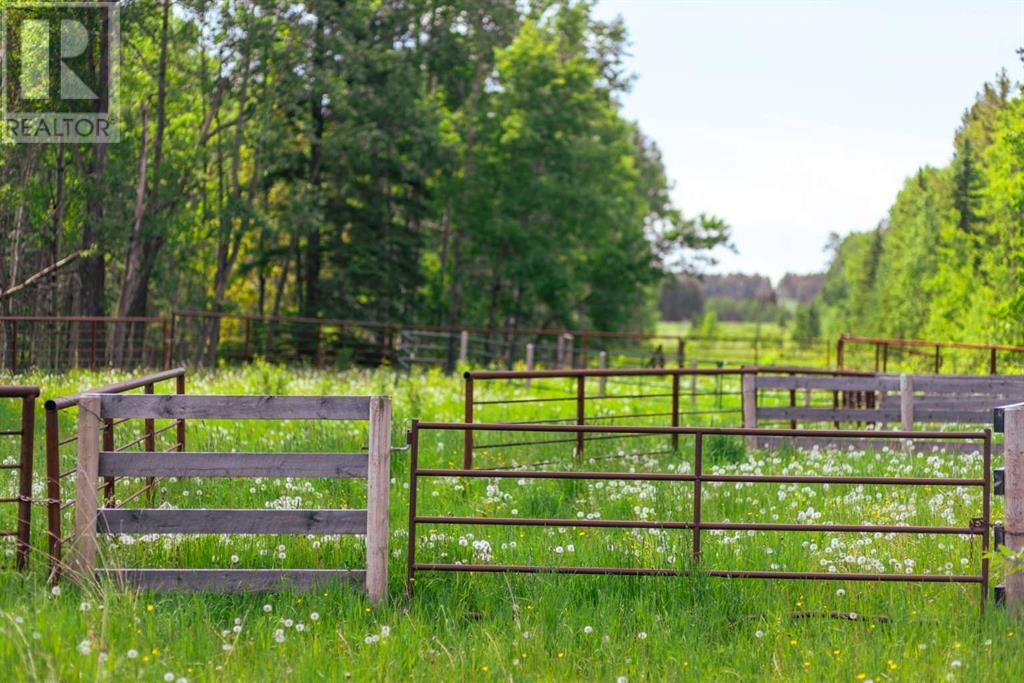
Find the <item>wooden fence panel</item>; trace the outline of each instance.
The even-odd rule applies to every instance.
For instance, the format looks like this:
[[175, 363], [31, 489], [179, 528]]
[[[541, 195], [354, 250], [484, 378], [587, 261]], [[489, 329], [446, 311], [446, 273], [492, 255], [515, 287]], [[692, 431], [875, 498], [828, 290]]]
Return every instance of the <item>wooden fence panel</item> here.
[[[228, 592], [315, 588], [332, 581], [355, 581], [363, 586], [374, 603], [386, 597], [387, 582], [391, 409], [389, 397], [281, 396], [194, 396], [85, 394], [79, 398], [79, 437], [78, 488], [73, 559], [76, 579], [81, 581], [101, 577], [148, 590], [213, 590]], [[366, 535], [367, 569], [295, 570], [144, 569], [96, 569], [96, 534], [347, 534]], [[128, 418], [165, 419], [252, 419], [365, 420], [369, 422], [369, 453], [185, 453], [167, 454], [100, 451], [98, 439], [103, 420]], [[366, 510], [314, 509], [309, 510], [98, 508], [97, 483], [100, 476], [298, 477], [366, 477], [368, 493]]]

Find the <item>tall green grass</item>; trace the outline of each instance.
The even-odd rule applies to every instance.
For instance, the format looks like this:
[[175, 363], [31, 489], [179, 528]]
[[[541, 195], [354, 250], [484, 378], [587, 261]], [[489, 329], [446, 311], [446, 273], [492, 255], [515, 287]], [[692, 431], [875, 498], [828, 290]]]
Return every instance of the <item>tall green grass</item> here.
[[[45, 582], [43, 507], [35, 508], [31, 573], [0, 572], [0, 656], [7, 680], [556, 680], [1022, 680], [1021, 625], [992, 604], [979, 615], [977, 586], [715, 579], [701, 576], [658, 578], [418, 573], [413, 598], [404, 597], [409, 453], [397, 450], [392, 458], [390, 599], [374, 608], [359, 593], [342, 587], [298, 595], [135, 594], [104, 585], [82, 589], [65, 582], [56, 595]], [[692, 537], [688, 531], [422, 525], [417, 555], [423, 561], [689, 568]], [[917, 537], [870, 534], [703, 532], [704, 566], [717, 568], [959, 573], [978, 571], [978, 544], [956, 536]], [[691, 519], [693, 485], [662, 482], [558, 482], [513, 479], [421, 479], [418, 510], [423, 514], [623, 519]], [[742, 521], [963, 524], [980, 509], [980, 492], [968, 488], [704, 484], [703, 519]], [[189, 375], [191, 393], [390, 394], [395, 398], [394, 445], [402, 447], [409, 418], [456, 422], [462, 417], [461, 380], [433, 372], [406, 376], [384, 371], [319, 372], [261, 364]], [[222, 567], [337, 567], [363, 564], [359, 538], [206, 536], [110, 538], [101, 544], [101, 560], [109, 566]], [[980, 456], [948, 456], [923, 448], [918, 453], [805, 451], [747, 452], [736, 439], [709, 437], [705, 445], [704, 470], [726, 473], [861, 474], [915, 476], [977, 476]], [[159, 481], [152, 504], [179, 507], [351, 507], [365, 503], [365, 486], [356, 480], [238, 480], [185, 478]], [[487, 448], [477, 454], [479, 466], [549, 461], [552, 468], [687, 472], [692, 468], [692, 441], [684, 437], [675, 451], [666, 437], [589, 442], [582, 457], [567, 444]], [[187, 430], [190, 450], [350, 450], [365, 445], [364, 424], [191, 421]], [[70, 376], [24, 375], [17, 381], [40, 384], [47, 398], [122, 378], [118, 373], [74, 373]], [[420, 454], [423, 466], [460, 466], [461, 433], [423, 433]], [[528, 420], [572, 415], [571, 402], [481, 407], [481, 419]], [[532, 387], [489, 383], [481, 398], [559, 395], [572, 387], [555, 382]], [[620, 399], [602, 414], [659, 411], [648, 399]], [[640, 395], [649, 389], [611, 384], [606, 391]], [[2, 424], [16, 419], [14, 404], [0, 404]], [[118, 442], [133, 438], [140, 427], [126, 425]], [[857, 613], [856, 620], [827, 618], [828, 612]], [[496, 443], [509, 435], [480, 435], [478, 443]], [[713, 397], [700, 396], [697, 408], [714, 408]], [[690, 423], [734, 417], [692, 415]], [[41, 423], [36, 466], [42, 471]], [[73, 431], [73, 414], [63, 427]]]

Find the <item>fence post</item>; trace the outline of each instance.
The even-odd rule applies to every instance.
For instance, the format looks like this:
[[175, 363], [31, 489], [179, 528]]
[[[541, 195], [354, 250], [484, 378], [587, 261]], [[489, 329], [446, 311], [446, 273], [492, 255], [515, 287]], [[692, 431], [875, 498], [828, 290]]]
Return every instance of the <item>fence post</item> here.
[[386, 396], [375, 396], [370, 398], [368, 463], [367, 478], [367, 526], [366, 541], [367, 555], [366, 588], [370, 602], [378, 603], [386, 597], [387, 588], [389, 491], [390, 477], [389, 473], [391, 442], [391, 399]]
[[680, 337], [677, 341], [677, 368], [684, 368], [686, 361], [686, 340]]
[[[535, 365], [534, 355], [535, 351], [535, 345], [529, 342], [526, 346], [526, 371], [534, 371]], [[531, 384], [531, 378], [527, 377], [525, 380], [525, 388], [529, 391]]]
[[[742, 404], [743, 428], [757, 428], [756, 407], [756, 375], [752, 372], [745, 372], [742, 376]], [[756, 449], [757, 445], [757, 441], [756, 436], [749, 435], [745, 437], [746, 447], [751, 450]]]
[[459, 362], [465, 365], [468, 361], [468, 352], [469, 334], [467, 330], [462, 330], [460, 334], [459, 357]]
[[59, 444], [59, 423], [57, 410], [46, 407], [45, 412], [45, 445], [47, 488], [47, 527], [50, 576], [51, 581], [56, 582], [59, 577], [61, 554], [61, 506]]
[[936, 344], [935, 351], [935, 373], [938, 374], [940, 373], [941, 363], [940, 346]]
[[[464, 395], [465, 399], [464, 412], [464, 423], [471, 424], [474, 418], [474, 390], [473, 377], [467, 372], [464, 376], [465, 388]], [[474, 434], [472, 430], [468, 429], [464, 433], [464, 460], [463, 465], [464, 469], [472, 469], [473, 451], [473, 442]]]
[[[147, 452], [156, 452], [155, 420], [151, 419], [144, 419], [144, 450]], [[151, 505], [153, 501], [155, 482], [155, 477], [147, 477], [146, 482], [146, 496], [147, 504]], [[144, 386], [144, 393], [148, 395], [154, 394], [154, 385], [150, 383]]]
[[[576, 402], [577, 406], [576, 423], [581, 426], [585, 424], [585, 376], [581, 375], [577, 378], [577, 393]], [[578, 432], [576, 436], [576, 453], [577, 457], [582, 457], [584, 450], [584, 432]]]
[[100, 395], [88, 394], [81, 397], [78, 402], [78, 458], [76, 474], [76, 505], [75, 530], [71, 556], [71, 565], [75, 580], [80, 583], [92, 579], [95, 570], [98, 473], [98, 460], [101, 400]]
[[[607, 377], [601, 376], [598, 381], [598, 395], [602, 397], [606, 396], [606, 391]], [[599, 354], [599, 369], [607, 369], [607, 352], [602, 350]]]
[[34, 439], [35, 409], [35, 396], [22, 396], [22, 411], [20, 445], [19, 484], [17, 534], [17, 551], [16, 566], [19, 571], [24, 571], [27, 567], [28, 556], [30, 547], [30, 521], [32, 497], [33, 451]]
[[571, 369], [574, 365], [575, 355], [574, 342], [574, 338], [572, 334], [567, 333], [564, 335], [565, 341], [564, 348], [565, 358], [562, 366]]
[[[102, 450], [107, 451], [115, 451], [115, 424], [113, 419], [108, 418], [103, 420], [102, 441]], [[104, 505], [108, 507], [116, 507], [116, 478], [112, 476], [104, 477]]]
[[[680, 376], [677, 372], [672, 375], [672, 384], [671, 411], [672, 413], [671, 418], [673, 427], [679, 427], [680, 415]], [[672, 436], [672, 445], [673, 449], [678, 449], [679, 434], [675, 432]]]
[[[1024, 405], [1015, 405], [1004, 408], [1004, 460], [1005, 464], [1004, 495], [1005, 520], [1004, 525], [1004, 543], [1012, 551], [1020, 555], [1024, 550]], [[1024, 615], [1024, 567], [1018, 564], [1017, 571], [1006, 576], [1005, 581], [1006, 606]]]
[[900, 400], [901, 430], [906, 431], [913, 431], [914, 427], [914, 399], [913, 376], [908, 374], [900, 374]]
[[560, 368], [564, 367], [564, 355], [565, 335], [559, 335], [557, 339], [556, 348], [556, 367]]
[[836, 346], [836, 367], [840, 370], [844, 369], [844, 338], [842, 335], [837, 339]]
[[[177, 452], [183, 452], [186, 450], [186, 428], [184, 419], [177, 419], [176, 424]], [[183, 395], [186, 393], [186, 382], [184, 374], [176, 376], [176, 394]]]
[[997, 374], [997, 352], [996, 348], [990, 348], [989, 368], [989, 372], [993, 375]]

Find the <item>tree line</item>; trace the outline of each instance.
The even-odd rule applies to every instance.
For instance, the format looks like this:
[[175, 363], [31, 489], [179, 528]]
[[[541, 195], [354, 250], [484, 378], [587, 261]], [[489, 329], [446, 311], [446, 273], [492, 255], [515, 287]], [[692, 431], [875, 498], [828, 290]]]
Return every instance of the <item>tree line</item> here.
[[834, 238], [830, 247], [833, 255], [820, 298], [823, 325], [830, 335], [848, 332], [881, 336], [1021, 344], [1024, 340], [1024, 100], [1021, 88], [1004, 73], [983, 87], [964, 114], [953, 140], [952, 162], [942, 167], [924, 166], [906, 180], [887, 216], [874, 230]]
[[[509, 327], [639, 328], [654, 319], [658, 287], [668, 272], [685, 270], [728, 236], [728, 226], [712, 216], [686, 216], [674, 205], [658, 146], [621, 113], [619, 99], [632, 83], [624, 65], [628, 41], [622, 21], [598, 21], [590, 2], [494, 0], [406, 1], [138, 0], [121, 6], [121, 143], [113, 144], [0, 145], [0, 311], [7, 314], [137, 316], [186, 307], [247, 313]], [[104, 68], [98, 52], [88, 66]]]

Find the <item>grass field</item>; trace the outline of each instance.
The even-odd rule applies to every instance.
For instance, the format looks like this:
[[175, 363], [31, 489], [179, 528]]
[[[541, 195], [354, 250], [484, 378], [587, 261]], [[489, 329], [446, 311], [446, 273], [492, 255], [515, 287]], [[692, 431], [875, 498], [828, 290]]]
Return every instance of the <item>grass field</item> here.
[[[595, 680], [1018, 681], [1024, 679], [1023, 626], [993, 604], [979, 617], [976, 586], [831, 582], [528, 575], [418, 574], [414, 598], [405, 599], [408, 453], [397, 450], [392, 460], [390, 600], [378, 608], [344, 587], [314, 593], [241, 596], [132, 594], [104, 586], [83, 591], [65, 582], [56, 595], [45, 582], [42, 506], [34, 509], [34, 566], [28, 575], [0, 572], [0, 658], [7, 680]], [[975, 573], [980, 559], [977, 544], [956, 536], [916, 537], [869, 534], [704, 532], [705, 567], [911, 573]], [[740, 521], [963, 524], [980, 509], [980, 491], [965, 488], [708, 484], [704, 496], [704, 517]], [[438, 526], [420, 529], [420, 561], [665, 567], [687, 568], [691, 539], [688, 531]], [[690, 484], [436, 479], [420, 483], [420, 514], [445, 515], [690, 519], [692, 500]], [[390, 394], [395, 398], [395, 446], [405, 445], [404, 428], [410, 418], [456, 421], [462, 416], [461, 380], [432, 373], [404, 376], [385, 371], [332, 373], [259, 366], [189, 375], [189, 393]], [[286, 567], [361, 566], [363, 548], [355, 537], [116, 537], [100, 547], [107, 566]], [[855, 474], [918, 476], [979, 476], [981, 456], [803, 451], [748, 453], [735, 441], [721, 437], [708, 443], [704, 468], [724, 473]], [[356, 480], [186, 480], [158, 482], [154, 505], [181, 507], [355, 507], [365, 503], [365, 486]], [[365, 425], [192, 421], [188, 428], [189, 450], [345, 450], [365, 444]], [[675, 453], [659, 439], [588, 444], [586, 458], [577, 460], [561, 445], [482, 450], [480, 465], [557, 459], [559, 468], [687, 472], [693, 449], [686, 439]], [[123, 378], [115, 373], [78, 373], [68, 376], [25, 375], [15, 381], [40, 384], [45, 398]], [[426, 435], [420, 449], [423, 466], [459, 466], [459, 434]], [[536, 419], [540, 406], [500, 408], [503, 419]], [[524, 397], [523, 388], [491, 384], [488, 397]], [[803, 615], [830, 611], [856, 612], [853, 621]], [[14, 403], [0, 404], [2, 424], [14, 423]], [[642, 399], [623, 399], [616, 409], [643, 410]], [[5, 528], [13, 521], [12, 506], [3, 506]], [[609, 387], [609, 392], [638, 393], [633, 386]], [[42, 472], [41, 420], [36, 465]], [[731, 418], [693, 415], [693, 423]], [[481, 418], [497, 420], [496, 408]]]

